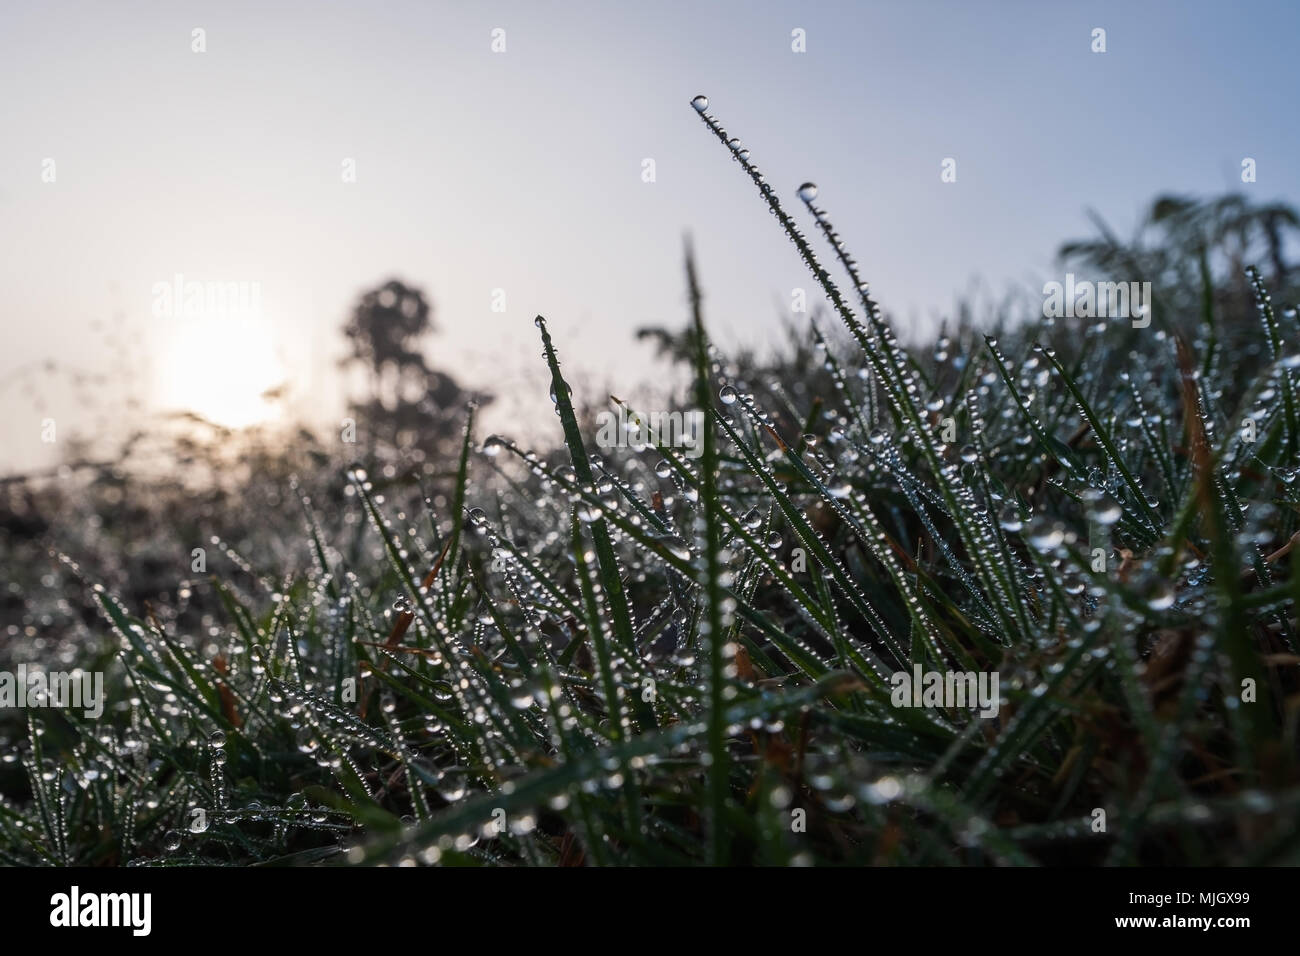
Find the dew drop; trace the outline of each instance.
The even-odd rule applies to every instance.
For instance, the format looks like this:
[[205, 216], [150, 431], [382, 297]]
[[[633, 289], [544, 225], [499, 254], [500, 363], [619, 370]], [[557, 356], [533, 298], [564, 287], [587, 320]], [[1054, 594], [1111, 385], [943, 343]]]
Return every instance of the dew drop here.
[[1121, 516], [1121, 509], [1119, 505], [1113, 498], [1103, 497], [1096, 504], [1092, 516], [1095, 521], [1101, 525], [1108, 526], [1115, 524]]
[[1030, 545], [1040, 552], [1048, 552], [1053, 550], [1064, 541], [1064, 532], [1062, 528], [1056, 525], [1042, 525], [1035, 528], [1029, 539]]
[[1173, 606], [1175, 602], [1175, 594], [1172, 588], [1165, 584], [1161, 584], [1148, 600], [1147, 605], [1150, 609], [1156, 611], [1165, 610]]
[[1008, 505], [1002, 511], [999, 517], [999, 523], [1004, 530], [1012, 533], [1019, 532], [1023, 527], [1023, 523], [1018, 510], [1014, 505]]
[[466, 772], [460, 768], [448, 768], [440, 777], [436, 788], [440, 796], [449, 803], [454, 803], [464, 797], [468, 791], [468, 782]]

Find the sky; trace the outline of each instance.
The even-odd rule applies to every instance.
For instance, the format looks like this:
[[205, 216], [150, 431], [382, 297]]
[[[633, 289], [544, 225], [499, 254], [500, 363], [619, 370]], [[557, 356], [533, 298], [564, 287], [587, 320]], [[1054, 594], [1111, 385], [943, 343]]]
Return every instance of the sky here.
[[[0, 472], [54, 463], [74, 433], [103, 437], [151, 427], [158, 411], [186, 406], [235, 425], [272, 413], [259, 392], [287, 382], [286, 415], [337, 423], [347, 395], [339, 330], [358, 294], [394, 276], [423, 289], [436, 308], [430, 360], [471, 387], [497, 392], [497, 431], [554, 425], [533, 317], [546, 314], [566, 368], [581, 388], [631, 398], [665, 380], [637, 327], [686, 323], [682, 241], [693, 237], [711, 331], [724, 347], [770, 348], [795, 289], [814, 285], [752, 186], [688, 104], [697, 92], [795, 211], [797, 185], [808, 179], [905, 338], [925, 335], [974, 289], [1034, 288], [1062, 272], [1053, 255], [1063, 240], [1088, 235], [1090, 206], [1127, 235], [1155, 194], [1248, 190], [1252, 198], [1300, 203], [1294, 62], [1300, 4], [1167, 2], [596, 3], [216, 2], [3, 2], [0, 23]], [[257, 308], [187, 313], [158, 299], [176, 280], [256, 288]], [[1257, 182], [1240, 183], [1242, 158], [1256, 160]], [[956, 182], [940, 179], [946, 158], [956, 159]], [[1095, 28], [1106, 30], [1106, 52], [1092, 52]]]

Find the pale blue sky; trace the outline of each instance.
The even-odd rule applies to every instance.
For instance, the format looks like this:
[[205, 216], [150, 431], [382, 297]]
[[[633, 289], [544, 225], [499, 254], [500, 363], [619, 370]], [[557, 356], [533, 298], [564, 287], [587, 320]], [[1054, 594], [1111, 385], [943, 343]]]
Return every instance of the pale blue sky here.
[[[810, 178], [883, 303], [908, 336], [928, 328], [978, 276], [996, 291], [1013, 282], [1043, 281], [1060, 240], [1090, 232], [1083, 210], [1091, 205], [1124, 231], [1157, 192], [1214, 193], [1238, 187], [1241, 158], [1257, 159], [1256, 198], [1300, 202], [1294, 63], [1300, 12], [1296, 3], [454, 3], [80, 3], [7, 0], [0, 8], [0, 318], [6, 347], [0, 355], [0, 469], [46, 462], [55, 449], [40, 442], [40, 419], [100, 431], [145, 424], [106, 400], [90, 415], [50, 380], [44, 409], [29, 401], [14, 373], [50, 357], [93, 372], [109, 367], [102, 331], [118, 313], [136, 340], [128, 377], [149, 409], [203, 389], [248, 387], [267, 370], [249, 351], [273, 351], [275, 372], [291, 380], [299, 410], [329, 421], [341, 406], [337, 330], [357, 292], [395, 274], [423, 287], [438, 307], [434, 360], [477, 387], [517, 391], [498, 415], [549, 410], [531, 317], [547, 314], [569, 369], [595, 387], [653, 379], [649, 351], [631, 338], [640, 324], [683, 324], [682, 235], [694, 235], [712, 328], [725, 344], [776, 342], [778, 304], [810, 281], [751, 186], [688, 105], [699, 91], [785, 197]], [[198, 280], [260, 282], [263, 326], [197, 329], [150, 313], [151, 289], [179, 273]], [[957, 158], [958, 182], [940, 183], [942, 158]], [[1092, 28], [1106, 28], [1108, 53], [1090, 53]], [[343, 158], [356, 158], [357, 183], [340, 181]], [[206, 29], [207, 52], [191, 53], [192, 28]], [[807, 53], [791, 52], [793, 28], [806, 30]], [[491, 52], [491, 30], [506, 30], [506, 53]], [[495, 288], [506, 290], [506, 313], [490, 311]], [[41, 182], [44, 159], [56, 160], [57, 181]], [[645, 157], [656, 160], [656, 182], [641, 181]]]

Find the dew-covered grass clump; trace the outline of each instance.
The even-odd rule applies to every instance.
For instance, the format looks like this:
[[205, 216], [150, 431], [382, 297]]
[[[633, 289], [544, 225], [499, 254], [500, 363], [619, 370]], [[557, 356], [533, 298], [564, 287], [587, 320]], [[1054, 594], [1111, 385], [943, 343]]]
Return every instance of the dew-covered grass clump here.
[[[61, 616], [78, 618], [78, 651], [46, 646], [46, 667], [104, 672], [106, 707], [99, 720], [73, 708], [0, 711], [0, 863], [181, 866], [264, 862], [545, 865], [838, 864], [1200, 864], [1300, 862], [1297, 645], [1300, 515], [1300, 337], [1294, 309], [1275, 308], [1259, 274], [1249, 273], [1254, 322], [1227, 328], [1204, 260], [1205, 295], [1157, 296], [1145, 327], [1113, 319], [1042, 322], [985, 336], [965, 324], [924, 349], [903, 348], [808, 182], [795, 191], [810, 236], [699, 96], [691, 104], [753, 182], [829, 304], [829, 314], [799, 330], [805, 364], [789, 375], [735, 363], [710, 345], [700, 281], [688, 254], [691, 327], [668, 344], [694, 377], [679, 410], [703, 414], [697, 446], [652, 433], [649, 447], [598, 447], [559, 356], [544, 319], [536, 322], [563, 445], [543, 454], [479, 430], [469, 409], [459, 445], [425, 486], [373, 461], [299, 477], [262, 505], [267, 523], [288, 512], [301, 534], [254, 551], [207, 537], [207, 572], [185, 573], [177, 603], [103, 584], [90, 562], [57, 541], [41, 585], [56, 597], [15, 633], [30, 642]], [[611, 398], [632, 423], [650, 414]]]

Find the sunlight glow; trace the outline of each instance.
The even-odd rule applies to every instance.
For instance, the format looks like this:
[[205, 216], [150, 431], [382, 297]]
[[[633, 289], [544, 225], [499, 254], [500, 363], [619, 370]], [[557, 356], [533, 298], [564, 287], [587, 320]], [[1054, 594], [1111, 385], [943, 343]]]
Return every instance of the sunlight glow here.
[[231, 428], [245, 427], [277, 418], [280, 412], [278, 404], [263, 394], [284, 382], [284, 370], [276, 357], [267, 325], [260, 318], [236, 317], [219, 319], [177, 319], [174, 337], [164, 352], [159, 374], [163, 405], [171, 411], [190, 411], [216, 424]]

